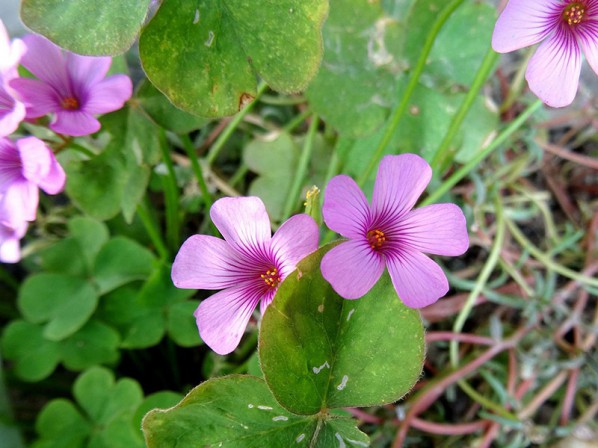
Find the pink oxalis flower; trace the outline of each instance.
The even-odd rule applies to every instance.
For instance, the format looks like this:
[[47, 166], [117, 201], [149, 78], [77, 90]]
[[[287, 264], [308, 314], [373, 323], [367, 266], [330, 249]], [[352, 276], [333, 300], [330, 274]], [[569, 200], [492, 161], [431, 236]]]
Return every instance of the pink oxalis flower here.
[[35, 137], [25, 137], [14, 142], [6, 138], [0, 138], [0, 223], [6, 227], [15, 230], [21, 229], [24, 222], [35, 220], [39, 197], [38, 188], [40, 188], [49, 194], [56, 194], [63, 190], [65, 182], [65, 173], [55, 158], [53, 153], [42, 141]]
[[448, 291], [448, 282], [441, 268], [423, 253], [442, 255], [462, 255], [467, 249], [469, 244], [465, 218], [461, 210], [454, 204], [435, 204], [412, 210], [418, 198], [425, 189], [431, 178], [431, 169], [425, 160], [413, 153], [394, 156], [386, 156], [381, 161], [374, 187], [371, 206], [354, 180], [345, 175], [336, 176], [329, 183], [325, 191], [322, 213], [327, 226], [348, 239], [332, 249], [323, 258], [321, 264], [322, 275], [339, 295], [347, 299], [355, 299], [363, 296], [373, 287], [387, 267], [394, 287], [404, 304], [412, 308], [421, 308], [435, 302]]
[[132, 84], [129, 77], [122, 74], [105, 77], [111, 65], [111, 57], [94, 57], [78, 55], [61, 49], [43, 37], [36, 35], [28, 35], [23, 38], [27, 46], [27, 51], [20, 62], [39, 80], [20, 78], [9, 83], [17, 92], [27, 107], [27, 118], [37, 118], [51, 113], [55, 115], [50, 127], [54, 132], [74, 136], [80, 136], [94, 133], [100, 129], [100, 122], [93, 116], [119, 110], [132, 95]]
[[573, 101], [578, 87], [583, 53], [594, 72], [598, 74], [598, 0], [510, 0], [496, 23], [491, 44], [496, 52], [505, 53], [542, 42], [530, 60], [526, 72], [526, 76], [530, 89], [546, 104], [553, 107], [565, 107]]
[[25, 106], [15, 97], [15, 93], [7, 83], [18, 76], [17, 68], [20, 59], [26, 50], [25, 45], [21, 40], [17, 39], [11, 42], [1, 19], [0, 22], [0, 137], [4, 137], [12, 133], [18, 128], [19, 124], [25, 117]]
[[271, 302], [280, 282], [294, 270], [296, 263], [310, 253], [317, 249], [319, 233], [315, 221], [306, 214], [297, 215], [284, 222], [272, 237], [270, 221], [263, 202], [258, 197], [240, 197], [236, 198], [223, 198], [215, 202], [209, 212], [212, 220], [225, 239], [204, 235], [195, 235], [186, 240], [176, 256], [172, 269], [172, 279], [177, 288], [223, 290], [201, 302], [195, 313], [196, 320], [201, 338], [217, 353], [222, 355], [230, 353], [237, 347], [252, 314], [259, 302], [262, 315]]

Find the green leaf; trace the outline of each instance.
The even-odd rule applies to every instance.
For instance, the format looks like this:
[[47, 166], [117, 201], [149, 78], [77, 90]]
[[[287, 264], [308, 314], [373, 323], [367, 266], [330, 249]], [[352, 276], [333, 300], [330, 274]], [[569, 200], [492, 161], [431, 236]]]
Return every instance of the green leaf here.
[[23, 321], [13, 321], [5, 328], [2, 340], [2, 349], [6, 358], [14, 361], [14, 372], [20, 378], [26, 381], [38, 381], [48, 376], [53, 371], [60, 361], [60, 343], [48, 340], [43, 337], [43, 328], [37, 325]]
[[148, 250], [134, 241], [124, 237], [115, 237], [102, 247], [96, 258], [93, 272], [95, 281], [101, 294], [108, 292], [131, 281], [147, 278], [153, 271], [155, 256]]
[[193, 312], [197, 306], [198, 302], [184, 302], [196, 291], [179, 289], [174, 286], [170, 277], [170, 267], [165, 265], [159, 265], [151, 274], [142, 286], [131, 284], [113, 291], [102, 299], [101, 316], [117, 328], [123, 336], [122, 348], [144, 348], [157, 344], [163, 337], [167, 329], [173, 338], [182, 345], [187, 346], [198, 345], [201, 341], [198, 335]]
[[136, 98], [140, 105], [156, 123], [162, 127], [178, 134], [186, 134], [203, 127], [210, 121], [209, 119], [195, 116], [176, 108], [164, 95], [149, 82], [143, 81], [136, 94]]
[[126, 51], [133, 43], [146, 17], [150, 0], [105, 0], [98, 2], [92, 2], [85, 0], [23, 0], [21, 6], [21, 18], [26, 25], [34, 31], [45, 36], [59, 45], [77, 53], [91, 55], [114, 55]]
[[75, 205], [88, 215], [99, 220], [105, 220], [114, 217], [121, 209], [120, 205], [124, 187], [127, 182], [128, 176], [125, 165], [118, 152], [106, 150], [88, 161], [72, 159], [64, 166], [67, 175], [66, 192]]
[[133, 424], [133, 417], [144, 396], [137, 382], [127, 377], [115, 382], [111, 371], [100, 367], [93, 367], [78, 377], [74, 385], [73, 392], [81, 411], [70, 402], [63, 399], [53, 400], [42, 410], [36, 425], [40, 438], [34, 446], [38, 448], [95, 448], [114, 447], [141, 448], [143, 444], [140, 431]]
[[67, 339], [61, 342], [60, 350], [63, 362], [66, 367], [71, 370], [81, 370], [99, 364], [112, 364], [119, 360], [120, 353], [118, 349], [120, 342], [119, 334], [112, 328], [96, 320], [91, 320], [79, 331]]
[[178, 404], [183, 398], [182, 394], [169, 391], [162, 391], [149, 395], [148, 395], [136, 410], [133, 419], [133, 425], [137, 428], [141, 428], [141, 425], [144, 415], [153, 409], [157, 408], [161, 408], [165, 409], [170, 408]]
[[365, 2], [361, 0], [337, 0], [331, 4], [330, 13], [323, 30], [325, 52], [321, 68], [306, 92], [311, 108], [344, 135], [356, 137], [370, 134], [383, 125], [396, 98], [397, 79], [403, 71], [399, 57], [403, 42], [403, 31], [399, 22], [385, 14], [380, 2]]
[[177, 107], [194, 114], [206, 117], [217, 117], [234, 114], [256, 95], [258, 75], [274, 89], [283, 92], [295, 92], [304, 89], [315, 74], [322, 56], [321, 27], [328, 8], [327, 0], [306, 0], [299, 2], [288, 0], [267, 0], [256, 7], [255, 3], [244, 0], [223, 0], [215, 3], [205, 0], [190, 2], [183, 0], [170, 0], [163, 3], [155, 16], [141, 34], [139, 47], [143, 67], [148, 77]]
[[194, 313], [200, 302], [196, 300], [175, 303], [168, 309], [167, 326], [167, 330], [170, 337], [179, 345], [185, 347], [190, 347], [200, 345], [202, 341], [199, 335]]
[[78, 243], [85, 258], [85, 262], [87, 267], [87, 272], [91, 272], [95, 258], [100, 249], [109, 239], [109, 233], [105, 224], [93, 219], [81, 216], [77, 216], [69, 221], [68, 226], [70, 234]]
[[259, 339], [259, 355], [264, 376], [277, 401], [290, 411], [300, 414], [315, 414], [322, 409], [355, 406], [379, 405], [396, 401], [411, 389], [421, 373], [424, 355], [424, 332], [419, 312], [404, 306], [397, 296], [388, 275], [384, 274], [368, 294], [357, 300], [346, 300], [337, 295], [320, 273], [320, 259], [333, 245], [327, 245], [298, 263], [296, 272], [289, 275], [281, 285], [262, 322]]
[[34, 443], [32, 448], [65, 448], [84, 447], [87, 438], [92, 429], [92, 425], [83, 417], [72, 403], [65, 399], [57, 399], [52, 401], [43, 408], [37, 419], [35, 427], [40, 439]]
[[41, 273], [28, 277], [21, 287], [18, 302], [19, 307], [25, 319], [33, 323], [46, 323], [43, 333], [44, 337], [50, 340], [59, 341], [71, 335], [81, 328], [88, 320], [96, 309], [98, 301], [98, 295], [93, 286], [85, 280], [80, 278], [61, 274]]
[[[194, 389], [175, 407], [167, 410], [156, 409], [146, 415], [142, 425], [148, 448], [155, 448], [213, 446], [236, 448], [282, 447], [294, 446], [301, 447], [315, 446], [322, 448], [339, 445], [339, 440], [346, 441], [350, 439], [361, 442], [359, 446], [367, 446], [367, 436], [357, 430], [350, 420], [344, 419], [347, 423], [339, 423], [338, 417], [326, 414], [303, 417], [291, 414], [280, 406], [274, 399], [263, 380], [248, 376], [233, 375], [207, 381]], [[328, 444], [334, 440], [336, 444]]]

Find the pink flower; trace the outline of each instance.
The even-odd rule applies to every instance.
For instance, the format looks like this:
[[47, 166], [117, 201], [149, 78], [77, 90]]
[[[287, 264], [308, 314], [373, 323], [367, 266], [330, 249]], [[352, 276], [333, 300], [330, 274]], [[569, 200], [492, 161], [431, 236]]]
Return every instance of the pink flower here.
[[224, 289], [201, 302], [195, 313], [196, 320], [201, 337], [215, 352], [222, 355], [230, 353], [237, 347], [249, 320], [259, 301], [262, 315], [272, 300], [280, 282], [294, 270], [297, 262], [317, 248], [319, 234], [317, 225], [312, 218], [304, 214], [291, 217], [271, 236], [270, 221], [263, 203], [258, 197], [241, 197], [236, 198], [222, 198], [214, 203], [210, 212], [212, 220], [223, 236], [225, 240], [205, 235], [195, 235], [186, 240], [176, 256], [172, 269], [172, 278], [176, 287], [192, 289]]
[[[23, 221], [16, 227], [10, 227], [5, 225], [0, 222], [0, 262], [9, 263], [15, 263], [21, 260], [20, 244], [19, 241], [25, 234], [27, 229], [27, 222]], [[0, 214], [0, 221], [2, 221], [2, 217]]]
[[6, 138], [0, 138], [0, 224], [13, 230], [22, 228], [24, 222], [35, 220], [38, 203], [38, 187], [50, 194], [56, 194], [63, 190], [65, 182], [65, 173], [56, 160], [51, 150], [40, 139], [33, 137], [26, 137], [13, 142]]
[[46, 39], [37, 35], [29, 35], [24, 38], [28, 50], [22, 59], [22, 64], [40, 80], [18, 78], [9, 83], [15, 89], [27, 107], [27, 118], [36, 118], [50, 113], [54, 113], [54, 119], [50, 125], [51, 129], [58, 133], [75, 136], [92, 134], [100, 129], [100, 123], [93, 115], [107, 113], [120, 109], [132, 94], [132, 83], [128, 76], [120, 74], [104, 78], [111, 64], [111, 58], [82, 56], [62, 50]]
[[324, 277], [339, 295], [347, 299], [355, 299], [363, 296], [373, 287], [387, 267], [394, 287], [402, 301], [411, 308], [420, 308], [435, 302], [448, 291], [448, 282], [441, 268], [421, 252], [440, 255], [462, 255], [469, 245], [465, 217], [455, 204], [436, 204], [412, 210], [418, 198], [425, 189], [431, 178], [431, 169], [424, 159], [414, 154], [395, 155], [382, 158], [374, 187], [371, 207], [363, 193], [352, 179], [345, 175], [336, 176], [329, 183], [325, 191], [322, 213], [327, 226], [349, 239], [330, 250], [322, 259], [321, 270]]
[[578, 86], [583, 52], [594, 72], [598, 74], [598, 0], [510, 0], [496, 23], [491, 44], [496, 52], [505, 53], [542, 42], [530, 60], [525, 75], [531, 90], [546, 104], [553, 107], [563, 107], [569, 105], [574, 99]]
[[0, 19], [0, 137], [4, 137], [15, 131], [25, 116], [25, 106], [15, 98], [14, 91], [9, 87], [8, 82], [18, 76], [17, 66], [21, 57], [25, 51], [25, 45], [21, 40], [17, 39], [11, 42], [2, 21]]

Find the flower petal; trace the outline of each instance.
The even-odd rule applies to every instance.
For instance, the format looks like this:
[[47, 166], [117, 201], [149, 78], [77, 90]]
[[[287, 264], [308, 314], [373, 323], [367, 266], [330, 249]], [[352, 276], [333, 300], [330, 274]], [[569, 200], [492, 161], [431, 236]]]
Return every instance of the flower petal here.
[[36, 118], [61, 109], [60, 100], [55, 90], [49, 85], [38, 80], [21, 78], [16, 78], [9, 82], [10, 87], [14, 90], [19, 98], [25, 103], [27, 118]]
[[21, 60], [22, 65], [26, 67], [31, 73], [60, 92], [65, 93], [70, 91], [69, 79], [67, 73], [65, 61], [61, 49], [42, 36], [30, 34], [23, 38], [27, 49]]
[[268, 307], [271, 303], [274, 298], [276, 292], [278, 288], [274, 289], [270, 288], [262, 298], [260, 302], [260, 314], [263, 316]]
[[65, 53], [65, 63], [67, 72], [73, 85], [72, 87], [74, 91], [79, 93], [87, 91], [101, 81], [106, 75], [111, 65], [112, 61], [111, 57], [98, 57], [84, 56], [69, 52]]
[[369, 205], [364, 194], [353, 179], [345, 175], [338, 175], [330, 180], [325, 190], [322, 211], [323, 217], [326, 224], [330, 229], [348, 238], [358, 238], [364, 236], [370, 223], [369, 221], [370, 211]]
[[10, 187], [13, 183], [23, 179], [21, 169], [21, 163], [20, 156], [15, 144], [9, 138], [0, 138], [0, 195]]
[[271, 239], [271, 228], [269, 219], [264, 203], [257, 197], [226, 197], [218, 200], [211, 206], [210, 215], [212, 220], [227, 242], [235, 249], [254, 260], [263, 262], [267, 257], [268, 249]]
[[325, 254], [321, 262], [321, 271], [323, 276], [331, 285], [336, 292], [345, 299], [357, 299], [366, 294], [378, 280], [384, 271], [384, 260], [382, 256], [371, 249], [366, 240], [350, 240], [341, 243]]
[[292, 217], [283, 223], [273, 236], [271, 242], [271, 250], [279, 264], [282, 278], [284, 278], [295, 269], [296, 264], [303, 258], [318, 248], [319, 232], [318, 226], [312, 218], [305, 214], [300, 214]]
[[402, 247], [405, 243], [413, 250], [434, 254], [455, 256], [463, 254], [468, 248], [469, 244], [466, 220], [460, 208], [453, 204], [435, 204], [412, 210], [397, 224], [396, 230], [399, 235], [399, 243]]
[[382, 226], [386, 223], [395, 221], [413, 208], [419, 197], [423, 193], [431, 178], [432, 172], [430, 167], [424, 159], [414, 154], [403, 154], [386, 156], [381, 160], [373, 191], [372, 210], [376, 220], [375, 225]]
[[581, 67], [581, 53], [578, 43], [570, 31], [563, 26], [539, 46], [535, 53], [529, 61], [526, 76], [530, 89], [546, 104], [552, 107], [563, 107], [572, 103], [577, 91]]
[[596, 74], [598, 74], [598, 18], [594, 18], [586, 22], [582, 22], [577, 28], [578, 32], [579, 42], [585, 57], [591, 67]]
[[91, 115], [83, 111], [77, 110], [61, 110], [56, 112], [56, 116], [55, 121], [50, 124], [50, 128], [57, 133], [73, 136], [82, 136], [92, 134], [98, 131], [101, 126], [98, 120]]
[[0, 138], [8, 135], [15, 131], [25, 116], [25, 108], [24, 104], [18, 101], [3, 88], [1, 84], [2, 82], [2, 78], [0, 75]]
[[492, 47], [496, 52], [505, 53], [533, 45], [545, 39], [556, 27], [564, 6], [562, 0], [510, 0], [497, 20], [492, 38]]
[[96, 84], [88, 93], [88, 98], [83, 107], [86, 112], [94, 114], [101, 114], [111, 112], [119, 109], [123, 107], [125, 102], [132, 96], [132, 83], [129, 77], [125, 75], [114, 75]]
[[[21, 222], [16, 228], [8, 227], [0, 224], [0, 262], [9, 263], [15, 263], [21, 260], [21, 256], [20, 245], [19, 240], [25, 235], [27, 228], [27, 222]], [[0, 222], [2, 221], [2, 217], [0, 215]]]
[[421, 308], [433, 303], [446, 294], [449, 288], [447, 279], [440, 266], [426, 256], [419, 252], [404, 250], [399, 254], [387, 257], [387, 265], [389, 273], [395, 289], [400, 298], [407, 307], [414, 308]]
[[36, 217], [36, 213], [39, 199], [38, 187], [34, 184], [23, 179], [13, 183], [0, 198], [0, 224], [15, 228], [25, 221], [34, 221]]
[[240, 285], [219, 292], [202, 301], [194, 314], [201, 338], [213, 350], [222, 356], [232, 352], [237, 347], [252, 314], [260, 299], [260, 293], [244, 285]]
[[188, 289], [219, 289], [228, 288], [236, 285], [241, 281], [250, 279], [247, 271], [252, 266], [244, 266], [244, 259], [239, 259], [239, 254], [230, 248], [228, 243], [221, 239], [212, 236], [202, 235], [193, 235], [185, 241], [177, 254], [172, 267], [171, 277], [176, 287]]
[[51, 150], [45, 144], [42, 140], [34, 137], [28, 137], [17, 140], [16, 144], [20, 155], [22, 166], [22, 173], [25, 178], [40, 187], [48, 194], [58, 194], [64, 187], [66, 177], [63, 169], [58, 163]]

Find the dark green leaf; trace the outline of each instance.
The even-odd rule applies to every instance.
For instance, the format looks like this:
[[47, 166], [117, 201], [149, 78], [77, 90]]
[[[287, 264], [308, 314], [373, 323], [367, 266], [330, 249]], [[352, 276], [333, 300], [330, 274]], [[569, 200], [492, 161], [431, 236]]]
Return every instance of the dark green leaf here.
[[410, 390], [417, 380], [422, 370], [424, 353], [424, 332], [419, 312], [404, 306], [397, 296], [388, 275], [384, 274], [368, 294], [357, 300], [343, 300], [323, 278], [320, 271], [320, 259], [333, 246], [327, 245], [298, 263], [297, 270], [287, 277], [280, 287], [262, 322], [259, 339], [259, 354], [264, 377], [278, 402], [291, 411], [300, 414], [315, 414], [322, 409], [352, 406], [365, 406], [389, 403], [397, 400]]
[[84, 0], [23, 0], [21, 6], [21, 17], [24, 23], [34, 31], [47, 37], [62, 47], [77, 53], [91, 55], [114, 55], [126, 51], [133, 43], [146, 17], [150, 0], [105, 0], [96, 2]]
[[322, 56], [321, 27], [328, 8], [327, 0], [306, 0], [299, 2], [288, 0], [268, 0], [258, 4], [245, 0], [223, 0], [219, 2], [174, 0], [164, 2], [154, 18], [143, 31], [140, 38], [140, 57], [148, 77], [177, 107], [200, 116], [217, 117], [234, 114], [255, 97], [258, 75], [277, 91], [294, 92], [304, 89], [315, 74]]

